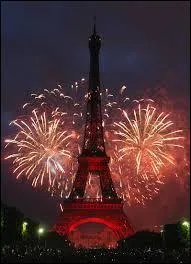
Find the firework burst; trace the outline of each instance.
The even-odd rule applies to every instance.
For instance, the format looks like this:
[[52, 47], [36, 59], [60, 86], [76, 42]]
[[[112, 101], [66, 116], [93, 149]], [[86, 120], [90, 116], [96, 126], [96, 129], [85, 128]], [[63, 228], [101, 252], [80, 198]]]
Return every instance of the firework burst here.
[[[154, 194], [159, 192], [158, 184], [163, 184], [165, 180], [167, 171], [169, 172], [172, 168], [176, 167], [176, 155], [174, 155], [174, 149], [183, 149], [183, 141], [182, 130], [173, 130], [173, 123], [169, 118], [169, 114], [162, 113], [158, 113], [157, 109], [149, 104], [142, 108], [139, 100], [137, 107], [128, 115], [127, 111], [122, 110], [122, 120], [113, 124], [114, 128], [113, 133], [114, 135], [112, 141], [116, 143], [115, 149], [112, 154], [113, 160], [111, 166], [114, 170], [114, 174], [118, 175], [118, 182], [123, 196], [129, 204], [135, 202], [144, 203], [144, 200], [151, 199]], [[117, 166], [115, 164], [118, 159]]]
[[122, 137], [122, 139], [117, 139], [112, 141], [124, 143], [122, 144], [126, 145], [118, 151], [123, 154], [120, 157], [121, 160], [124, 156], [132, 155], [135, 161], [136, 169], [136, 173], [138, 174], [145, 171], [146, 172], [152, 170], [155, 175], [159, 174], [161, 167], [166, 166], [166, 162], [175, 165], [173, 157], [168, 149], [168, 148], [175, 147], [183, 148], [184, 147], [176, 142], [184, 138], [178, 135], [184, 131], [178, 130], [169, 132], [169, 128], [172, 127], [173, 123], [171, 120], [167, 120], [169, 114], [165, 115], [164, 113], [156, 114], [156, 108], [152, 107], [149, 105], [145, 108], [141, 109], [141, 105], [139, 103], [138, 107], [138, 111], [134, 110], [134, 119], [130, 119], [127, 112], [123, 111], [123, 114], [126, 120], [127, 124], [122, 122], [114, 123], [115, 128], [119, 129], [119, 131], [114, 131], [115, 135], [118, 135]]
[[38, 184], [43, 185], [47, 185], [49, 188], [54, 189], [56, 185], [58, 186], [66, 182], [62, 174], [71, 173], [66, 170], [70, 165], [72, 169], [72, 155], [73, 155], [71, 146], [72, 142], [75, 137], [74, 133], [64, 129], [63, 123], [60, 112], [52, 112], [50, 117], [48, 117], [46, 112], [40, 113], [36, 110], [33, 110], [31, 116], [24, 119], [18, 119], [11, 122], [19, 130], [14, 139], [6, 139], [6, 148], [11, 147], [13, 153], [4, 159], [13, 159], [14, 171], [12, 172], [17, 174], [17, 178], [24, 176], [28, 179], [32, 179], [32, 184], [35, 188]]

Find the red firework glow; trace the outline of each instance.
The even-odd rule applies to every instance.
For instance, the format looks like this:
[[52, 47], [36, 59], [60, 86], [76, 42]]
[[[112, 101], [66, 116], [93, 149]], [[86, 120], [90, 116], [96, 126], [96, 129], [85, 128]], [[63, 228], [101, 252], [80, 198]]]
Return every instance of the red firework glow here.
[[[107, 152], [111, 158], [110, 168], [112, 177], [119, 196], [123, 198], [129, 206], [135, 203], [144, 204], [146, 200], [150, 199], [159, 192], [160, 186], [168, 180], [169, 175], [177, 175], [177, 158], [181, 158], [182, 165], [185, 166], [183, 143], [183, 131], [179, 129], [175, 129], [175, 125], [168, 113], [162, 113], [159, 108], [152, 99], [129, 100], [131, 99], [124, 96], [127, 89], [124, 85], [120, 90], [120, 96], [117, 100], [113, 100], [114, 96], [106, 89], [101, 93], [103, 104], [103, 125], [105, 129], [105, 140]], [[85, 91], [86, 82], [83, 77], [80, 81], [71, 86], [72, 95], [68, 95], [60, 85], [55, 89], [51, 90], [45, 89], [43, 93], [39, 94], [32, 93], [33, 100], [23, 105], [23, 108], [26, 113], [24, 118], [13, 121], [12, 124], [16, 126], [17, 130], [16, 136], [12, 139], [6, 140], [6, 147], [11, 147], [6, 159], [12, 159], [14, 168], [14, 172], [18, 177], [25, 177], [32, 180], [33, 186], [42, 185], [48, 185], [48, 189], [52, 195], [56, 194], [67, 198], [71, 190], [77, 168], [77, 157], [81, 151], [80, 145], [82, 145], [85, 120], [85, 110], [87, 94], [83, 95], [81, 90]], [[90, 197], [94, 196], [99, 198], [101, 194], [99, 188], [96, 188], [97, 182], [92, 175], [89, 175], [85, 196]]]

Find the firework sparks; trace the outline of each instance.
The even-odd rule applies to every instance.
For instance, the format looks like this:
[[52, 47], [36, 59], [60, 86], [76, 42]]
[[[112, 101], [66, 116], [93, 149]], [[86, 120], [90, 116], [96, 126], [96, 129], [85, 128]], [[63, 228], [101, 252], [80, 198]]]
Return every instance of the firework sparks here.
[[134, 119], [130, 119], [126, 111], [122, 111], [127, 123], [125, 124], [122, 122], [114, 123], [115, 128], [119, 129], [119, 131], [114, 131], [115, 135], [118, 135], [122, 137], [122, 139], [118, 139], [113, 141], [124, 143], [124, 147], [118, 151], [123, 154], [119, 157], [121, 159], [125, 156], [133, 154], [138, 175], [143, 169], [144, 171], [146, 166], [149, 167], [145, 170], [152, 168], [153, 172], [157, 175], [159, 173], [162, 166], [166, 166], [166, 161], [174, 165], [175, 165], [173, 156], [171, 154], [167, 149], [171, 147], [176, 147], [183, 148], [183, 146], [177, 143], [181, 139], [184, 137], [178, 135], [183, 131], [179, 130], [169, 132], [169, 128], [172, 128], [173, 122], [167, 119], [169, 115], [162, 113], [158, 115], [156, 113], [156, 108], [148, 105], [146, 109], [141, 109], [141, 105], [139, 103], [137, 112], [134, 109]]
[[22, 176], [24, 176], [28, 179], [32, 178], [32, 184], [35, 188], [39, 182], [40, 185], [47, 183], [49, 187], [54, 188], [55, 185], [64, 173], [66, 173], [65, 169], [71, 161], [72, 155], [70, 145], [74, 134], [63, 130], [62, 121], [59, 115], [55, 115], [55, 112], [51, 113], [51, 119], [48, 118], [46, 112], [39, 114], [37, 110], [33, 110], [32, 115], [26, 120], [18, 119], [12, 122], [19, 131], [16, 135], [14, 139], [6, 139], [5, 142], [7, 143], [5, 147], [12, 147], [12, 151], [14, 148], [14, 153], [6, 157], [5, 159], [13, 159], [14, 170], [13, 172], [17, 174], [17, 179]]
[[[148, 104], [147, 106], [142, 108], [139, 100], [137, 106], [130, 115], [126, 111], [122, 110], [122, 121], [118, 122], [114, 122], [114, 137], [113, 141], [116, 143], [115, 152], [113, 155], [113, 161], [111, 165], [112, 168], [117, 175], [120, 175], [120, 181], [118, 178], [118, 182], [121, 188], [125, 186], [125, 190], [122, 190], [123, 194], [129, 202], [133, 199], [143, 204], [145, 199], [152, 199], [153, 193], [158, 193], [159, 191], [158, 184], [162, 184], [165, 177], [163, 173], [164, 171], [176, 166], [176, 161], [173, 149], [183, 149], [182, 139], [183, 141], [182, 130], [173, 130], [173, 122], [169, 118], [169, 114], [162, 113], [158, 114], [156, 108]], [[115, 165], [117, 159], [118, 161], [117, 166]], [[125, 178], [124, 173], [128, 174]], [[143, 187], [146, 191], [142, 191]], [[137, 193], [141, 197], [139, 199]]]
[[[174, 125], [167, 114], [163, 113], [157, 114], [160, 108], [152, 105], [156, 104], [153, 99], [149, 99], [131, 100], [127, 95], [127, 89], [124, 84], [119, 91], [119, 96], [116, 98], [107, 88], [100, 93], [102, 100], [103, 109], [102, 110], [106, 149], [111, 159], [110, 165], [112, 178], [117, 192], [125, 201], [129, 205], [136, 203], [144, 204], [146, 200], [150, 200], [155, 194], [159, 193], [160, 185], [164, 183], [172, 168], [174, 168], [174, 175], [177, 174], [177, 163], [176, 156], [179, 152], [179, 163], [182, 155], [178, 149], [182, 149], [182, 130], [173, 130]], [[43, 93], [31, 93], [32, 100], [24, 104], [23, 108], [26, 113], [26, 120], [22, 120], [18, 119], [12, 122], [19, 130], [14, 139], [6, 140], [7, 147], [12, 146], [10, 154], [5, 159], [12, 159], [14, 167], [14, 172], [19, 179], [22, 175], [28, 179], [32, 179], [33, 186], [48, 184], [48, 190], [62, 198], [67, 198], [71, 190], [77, 170], [77, 157], [81, 152], [86, 114], [86, 104], [89, 94], [84, 92], [88, 87], [85, 78], [81, 79], [65, 89], [63, 85], [58, 84], [53, 90], [44, 89]], [[100, 196], [100, 190], [95, 188], [96, 184], [91, 176], [87, 183], [87, 197]], [[70, 93], [65, 92], [70, 88]], [[32, 112], [32, 117], [27, 114]], [[115, 129], [113, 132], [112, 123]]]

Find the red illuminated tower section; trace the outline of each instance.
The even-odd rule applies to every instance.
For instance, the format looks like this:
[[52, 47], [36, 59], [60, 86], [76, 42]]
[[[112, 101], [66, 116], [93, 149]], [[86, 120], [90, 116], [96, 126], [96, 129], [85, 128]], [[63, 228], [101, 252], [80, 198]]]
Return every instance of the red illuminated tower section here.
[[[72, 190], [68, 198], [63, 202], [63, 212], [53, 230], [62, 235], [67, 235], [78, 226], [85, 223], [94, 222], [101, 223], [113, 230], [116, 236], [116, 240], [118, 240], [133, 234], [133, 230], [126, 216], [123, 211], [123, 204], [122, 199], [118, 198], [117, 194], [114, 187], [110, 173], [109, 166], [109, 158], [106, 154], [105, 150], [104, 141], [102, 121], [101, 104], [101, 94], [99, 74], [99, 53], [101, 45], [101, 38], [97, 35], [95, 25], [94, 26], [94, 30], [92, 35], [89, 39], [90, 61], [89, 86], [86, 116], [86, 122], [83, 146], [81, 155], [78, 158], [78, 168]], [[84, 197], [88, 176], [90, 173], [98, 176], [100, 180], [101, 194], [101, 198], [97, 199], [88, 199]]]

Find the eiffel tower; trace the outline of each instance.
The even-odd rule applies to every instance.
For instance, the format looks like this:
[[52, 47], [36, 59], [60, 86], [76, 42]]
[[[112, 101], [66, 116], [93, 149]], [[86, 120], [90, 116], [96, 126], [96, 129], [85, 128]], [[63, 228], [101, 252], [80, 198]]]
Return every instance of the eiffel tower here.
[[[93, 33], [89, 39], [90, 61], [89, 83], [85, 131], [82, 152], [78, 159], [78, 168], [71, 193], [68, 198], [63, 201], [63, 211], [53, 229], [55, 231], [61, 235], [66, 236], [72, 231], [80, 225], [85, 223], [94, 222], [100, 223], [112, 229], [112, 230], [116, 236], [116, 241], [129, 236], [134, 233], [133, 229], [123, 211], [123, 201], [118, 197], [113, 184], [108, 164], [110, 159], [106, 154], [104, 142], [101, 107], [101, 94], [99, 72], [99, 53], [101, 45], [101, 39], [96, 31], [96, 26], [94, 22]], [[101, 194], [101, 198], [88, 198], [84, 196], [89, 173], [97, 175], [100, 181]]]

